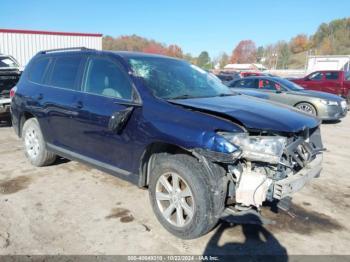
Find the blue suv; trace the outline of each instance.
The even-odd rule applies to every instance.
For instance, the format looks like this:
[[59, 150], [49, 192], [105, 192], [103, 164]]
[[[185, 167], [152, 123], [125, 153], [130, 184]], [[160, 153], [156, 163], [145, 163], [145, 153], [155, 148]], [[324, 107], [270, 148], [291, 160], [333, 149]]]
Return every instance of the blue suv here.
[[43, 166], [53, 164], [57, 156], [82, 162], [137, 184], [140, 187], [148, 188], [152, 207], [160, 223], [169, 231], [178, 237], [187, 239], [199, 237], [212, 229], [221, 217], [247, 211], [258, 212], [265, 201], [282, 200], [298, 191], [310, 180], [320, 174], [323, 148], [319, 128], [320, 121], [293, 108], [234, 93], [214, 76], [187, 62], [169, 57], [139, 53], [98, 51], [82, 48], [42, 51], [32, 58], [12, 92], [11, 112], [14, 130], [22, 138], [27, 159], [35, 166]]

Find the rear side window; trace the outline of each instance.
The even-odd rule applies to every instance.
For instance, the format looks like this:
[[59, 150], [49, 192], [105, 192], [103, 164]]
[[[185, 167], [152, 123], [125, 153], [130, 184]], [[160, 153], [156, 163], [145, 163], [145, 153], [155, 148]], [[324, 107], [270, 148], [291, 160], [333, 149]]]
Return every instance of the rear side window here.
[[49, 81], [48, 84], [52, 86], [68, 89], [76, 89], [78, 76], [78, 73], [82, 59], [83, 58], [79, 56], [65, 57], [67, 56], [63, 57], [60, 57], [56, 58], [53, 67], [51, 71], [51, 76]]
[[29, 80], [35, 83], [42, 84], [44, 80], [46, 71], [48, 67], [50, 60], [49, 58], [44, 58], [36, 61], [35, 60], [29, 71], [29, 77], [28, 75]]
[[230, 87], [245, 88], [256, 88], [256, 80], [254, 79], [244, 79], [237, 81], [230, 86]]
[[327, 80], [338, 80], [339, 76], [339, 72], [326, 72], [325, 75]]

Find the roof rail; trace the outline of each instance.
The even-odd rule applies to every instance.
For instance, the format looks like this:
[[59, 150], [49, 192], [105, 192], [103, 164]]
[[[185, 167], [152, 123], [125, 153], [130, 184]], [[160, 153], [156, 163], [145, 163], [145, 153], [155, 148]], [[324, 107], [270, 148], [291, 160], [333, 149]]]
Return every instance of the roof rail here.
[[44, 50], [39, 52], [40, 54], [44, 54], [54, 52], [72, 51], [81, 50], [79, 51], [86, 50], [93, 50], [95, 49], [91, 49], [84, 47], [73, 47], [69, 48], [60, 48], [56, 49]]

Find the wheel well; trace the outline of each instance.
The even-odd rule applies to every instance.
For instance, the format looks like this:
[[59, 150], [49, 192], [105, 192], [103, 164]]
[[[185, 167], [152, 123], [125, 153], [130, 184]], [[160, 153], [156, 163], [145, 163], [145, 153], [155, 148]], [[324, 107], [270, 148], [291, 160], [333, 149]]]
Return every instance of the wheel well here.
[[22, 129], [24, 124], [28, 119], [36, 117], [34, 115], [28, 112], [23, 112], [23, 113], [20, 119], [19, 124], [19, 134], [20, 138], [22, 134]]
[[189, 151], [179, 146], [172, 144], [160, 142], [156, 142], [149, 145], [148, 145], [141, 158], [139, 170], [140, 175], [139, 180], [139, 186], [142, 187], [146, 187], [148, 186], [149, 178], [149, 172], [156, 158], [156, 155], [161, 153], [176, 154], [186, 154], [192, 156], [193, 156]]
[[314, 108], [316, 112], [316, 117], [318, 115], [318, 111], [316, 107], [313, 103], [306, 101], [300, 101], [293, 106], [295, 107], [300, 104], [303, 103], [309, 104]]

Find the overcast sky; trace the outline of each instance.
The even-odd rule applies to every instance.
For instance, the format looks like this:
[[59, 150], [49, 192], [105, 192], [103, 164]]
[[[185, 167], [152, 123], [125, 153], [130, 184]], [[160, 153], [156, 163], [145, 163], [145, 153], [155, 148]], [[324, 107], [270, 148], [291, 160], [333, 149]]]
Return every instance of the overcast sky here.
[[322, 22], [328, 22], [334, 19], [350, 16], [350, 0], [323, 1], [319, 0], [293, 0], [269, 0], [261, 1], [257, 0], [239, 1], [230, 0], [226, 1], [194, 0], [165, 0], [103, 1], [76, 0], [42, 1], [17, 0], [15, 1], [1, 1], [0, 28], [41, 30], [100, 33], [113, 36], [136, 34], [168, 44], [174, 43], [180, 45], [184, 51], [197, 55], [203, 50], [208, 51], [211, 56], [217, 56], [222, 50], [230, 53], [239, 41], [245, 39], [251, 39], [256, 42], [257, 46], [273, 43], [279, 40], [287, 40], [299, 33], [312, 34]]

